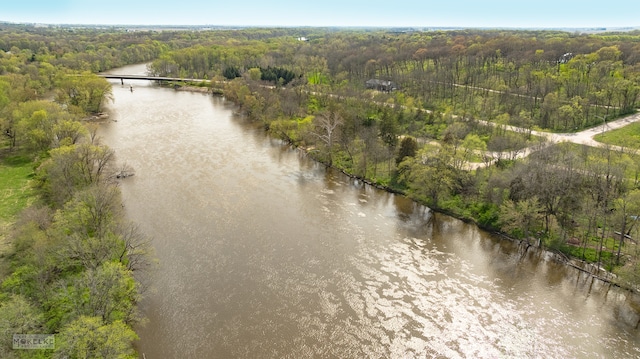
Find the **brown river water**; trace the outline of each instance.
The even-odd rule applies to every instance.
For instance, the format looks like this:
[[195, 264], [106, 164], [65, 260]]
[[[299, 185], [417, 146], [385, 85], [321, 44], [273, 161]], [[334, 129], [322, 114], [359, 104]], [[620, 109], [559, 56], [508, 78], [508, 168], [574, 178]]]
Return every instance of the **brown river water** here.
[[[134, 167], [135, 175], [120, 182], [127, 214], [151, 238], [158, 262], [140, 307], [147, 321], [136, 328], [141, 340], [136, 344], [141, 358], [283, 358], [640, 358], [640, 333], [635, 327], [638, 317], [630, 308], [628, 294], [554, 261], [543, 253], [529, 251], [523, 256], [517, 245], [450, 217], [435, 213], [400, 196], [374, 189], [316, 163], [242, 118], [234, 105], [219, 97], [158, 87], [149, 82], [112, 80], [114, 101], [108, 106], [112, 121], [101, 125], [101, 139], [116, 151], [118, 161]], [[117, 74], [144, 74], [144, 64], [113, 70]]]

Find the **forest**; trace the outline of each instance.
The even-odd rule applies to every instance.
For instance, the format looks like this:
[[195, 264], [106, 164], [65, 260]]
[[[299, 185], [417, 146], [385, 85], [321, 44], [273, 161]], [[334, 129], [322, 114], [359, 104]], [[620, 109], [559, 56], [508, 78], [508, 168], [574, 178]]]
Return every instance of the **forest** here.
[[[634, 291], [640, 287], [640, 259], [638, 247], [640, 204], [640, 149], [632, 132], [624, 130], [598, 147], [551, 141], [539, 133], [574, 133], [589, 128], [605, 128], [608, 122], [635, 113], [640, 99], [640, 32], [583, 34], [554, 31], [462, 30], [450, 31], [399, 31], [380, 29], [289, 28], [194, 31], [128, 31], [119, 28], [91, 29], [0, 24], [0, 188], [4, 202], [0, 208], [0, 357], [135, 357], [133, 326], [142, 320], [135, 307], [146, 287], [144, 278], [154, 262], [148, 238], [124, 218], [117, 177], [124, 165], [115, 163], [113, 151], [99, 142], [93, 121], [110, 99], [111, 85], [95, 73], [128, 64], [147, 63], [150, 75], [203, 79], [212, 87], [268, 132], [327, 165], [372, 184], [410, 197], [433, 208], [506, 235], [524, 244], [553, 251], [601, 278]], [[11, 351], [12, 333], [57, 333], [55, 351]]]

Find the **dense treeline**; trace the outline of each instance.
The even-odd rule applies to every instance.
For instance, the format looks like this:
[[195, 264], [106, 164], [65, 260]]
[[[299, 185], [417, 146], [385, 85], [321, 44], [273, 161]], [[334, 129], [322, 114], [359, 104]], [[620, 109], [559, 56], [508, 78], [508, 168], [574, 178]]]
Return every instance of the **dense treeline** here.
[[[70, 358], [89, 357], [136, 358], [132, 345], [137, 336], [131, 327], [141, 319], [136, 309], [143, 287], [140, 281], [150, 262], [148, 241], [135, 225], [125, 220], [115, 174], [122, 169], [115, 165], [113, 151], [100, 143], [93, 129], [82, 118], [101, 111], [104, 103], [110, 99], [111, 84], [88, 71], [150, 59], [162, 47], [144, 41], [130, 43], [130, 36], [87, 31], [76, 32], [60, 29], [49, 31], [27, 27], [17, 26], [0, 30], [0, 125], [2, 129], [0, 160], [15, 163], [31, 162], [34, 169], [31, 184], [38, 195], [18, 217], [10, 232], [2, 236], [7, 243], [0, 254], [0, 358]], [[55, 334], [56, 350], [12, 350], [12, 334]], [[120, 50], [121, 57], [108, 54]]]
[[616, 36], [584, 35], [558, 32], [459, 31], [455, 32], [417, 32], [402, 34], [379, 32], [341, 32], [321, 34], [307, 34], [309, 41], [299, 41], [292, 35], [261, 40], [247, 40], [242, 36], [230, 45], [228, 38], [222, 38], [209, 47], [201, 45], [169, 53], [153, 63], [153, 72], [159, 75], [207, 78], [219, 77], [226, 68], [236, 68], [243, 72], [253, 68], [282, 67], [307, 77], [309, 82], [329, 84], [332, 91], [361, 90], [368, 79], [375, 78], [395, 81], [402, 86], [405, 98], [393, 100], [403, 106], [409, 97], [414, 105], [440, 111], [453, 111], [460, 115], [491, 120], [502, 118], [511, 124], [529, 128], [535, 127], [566, 132], [592, 126], [633, 111], [637, 104], [640, 51], [637, 32]]
[[[303, 33], [308, 41], [301, 41], [292, 34], [257, 40], [244, 38], [169, 52], [151, 65], [154, 73], [166, 74], [163, 69], [220, 80], [225, 69], [232, 67], [239, 72], [224, 86], [225, 97], [237, 103], [251, 117], [263, 122], [272, 133], [308, 150], [312, 156], [347, 173], [405, 193], [426, 204], [476, 222], [485, 227], [503, 230], [533, 245], [543, 246], [615, 271], [619, 282], [631, 286], [640, 285], [640, 259], [637, 246], [639, 204], [638, 176], [640, 169], [637, 155], [629, 149], [579, 147], [566, 144], [550, 146], [531, 134], [531, 129], [570, 131], [586, 128], [636, 110], [640, 92], [640, 33], [582, 35], [559, 32], [475, 31], [395, 33], [391, 32], [347, 32]], [[260, 67], [280, 67], [305, 76], [283, 88], [275, 88], [260, 79]], [[385, 93], [365, 88], [365, 80], [373, 78], [397, 82], [401, 90]], [[526, 148], [537, 152], [522, 161], [515, 158]], [[520, 126], [520, 132], [507, 131], [506, 125]], [[480, 120], [493, 122], [493, 127]]]

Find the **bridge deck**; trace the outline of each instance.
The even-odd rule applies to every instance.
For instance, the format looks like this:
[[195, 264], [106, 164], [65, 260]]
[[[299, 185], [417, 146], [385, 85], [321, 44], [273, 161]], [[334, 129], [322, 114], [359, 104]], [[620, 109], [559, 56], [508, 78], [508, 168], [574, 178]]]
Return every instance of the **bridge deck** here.
[[210, 82], [210, 80], [200, 79], [185, 78], [163, 77], [154, 76], [138, 75], [128, 75], [106, 74], [98, 74], [98, 76], [109, 79], [118, 79], [122, 80], [126, 79], [131, 80], [141, 80], [164, 81], [169, 81], [190, 82]]

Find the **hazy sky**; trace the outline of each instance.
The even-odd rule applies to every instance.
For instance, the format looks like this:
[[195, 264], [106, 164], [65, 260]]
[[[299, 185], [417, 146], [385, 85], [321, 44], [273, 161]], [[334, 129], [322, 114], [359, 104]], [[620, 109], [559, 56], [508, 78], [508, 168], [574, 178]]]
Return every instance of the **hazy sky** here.
[[60, 24], [68, 24], [213, 25], [298, 26], [388, 26], [455, 27], [640, 27], [640, 0], [577, 1], [573, 0], [455, 0], [325, 0], [307, 1], [301, 0], [155, 0], [151, 1], [143, 0], [0, 0], [0, 21]]

